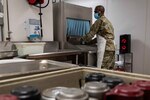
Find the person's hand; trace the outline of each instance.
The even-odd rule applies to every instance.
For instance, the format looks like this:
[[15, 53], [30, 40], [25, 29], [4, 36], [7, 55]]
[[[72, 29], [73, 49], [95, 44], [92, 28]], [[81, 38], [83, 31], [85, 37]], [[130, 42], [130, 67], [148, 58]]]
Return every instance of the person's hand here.
[[75, 39], [80, 42], [82, 38], [81, 37], [79, 37], [77, 38]]
[[87, 43], [87, 45], [93, 45], [97, 43], [97, 39], [96, 38]]
[[76, 37], [76, 41], [80, 44], [82, 43], [82, 37], [78, 37], [77, 39]]
[[80, 43], [81, 45], [85, 45], [85, 41], [81, 38], [80, 39]]

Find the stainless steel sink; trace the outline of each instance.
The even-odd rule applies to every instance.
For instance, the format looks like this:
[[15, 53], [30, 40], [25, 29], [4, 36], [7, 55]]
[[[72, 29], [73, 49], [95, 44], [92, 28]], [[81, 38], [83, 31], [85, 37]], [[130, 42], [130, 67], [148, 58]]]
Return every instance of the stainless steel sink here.
[[15, 62], [15, 59], [14, 62], [10, 62], [0, 63], [0, 77], [12, 75], [27, 74], [37, 73], [41, 72], [58, 70], [74, 67], [78, 66], [76, 65], [65, 63], [60, 62], [49, 60], [43, 60], [47, 63], [43, 64], [41, 64], [42, 61], [41, 60], [37, 61], [38, 60], [34, 61], [36, 60], [23, 61]]
[[27, 62], [22, 62], [8, 63], [0, 64], [0, 74], [6, 74], [15, 73], [19, 73], [17, 72], [21, 73], [34, 70], [38, 70], [39, 68], [38, 62], [33, 61], [29, 61]]

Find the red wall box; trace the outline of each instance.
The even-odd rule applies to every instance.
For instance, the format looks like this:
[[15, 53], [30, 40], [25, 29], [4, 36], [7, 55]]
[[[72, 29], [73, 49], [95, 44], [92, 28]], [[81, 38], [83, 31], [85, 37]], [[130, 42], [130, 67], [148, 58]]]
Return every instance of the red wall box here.
[[44, 0], [28, 0], [29, 4], [33, 5], [41, 3], [39, 4], [42, 4], [44, 3]]

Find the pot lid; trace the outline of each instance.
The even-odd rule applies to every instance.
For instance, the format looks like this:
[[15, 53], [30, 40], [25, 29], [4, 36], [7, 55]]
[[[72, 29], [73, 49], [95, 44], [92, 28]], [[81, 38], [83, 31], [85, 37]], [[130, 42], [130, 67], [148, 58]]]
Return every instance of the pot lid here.
[[49, 98], [55, 98], [56, 96], [57, 95], [61, 92], [59, 91], [63, 91], [61, 90], [68, 88], [66, 87], [55, 87], [47, 89], [42, 92], [42, 96]]
[[86, 78], [90, 77], [94, 77], [101, 78], [105, 77], [105, 75], [101, 73], [89, 73], [91, 74], [87, 74], [86, 77]]
[[98, 82], [89, 82], [85, 84], [83, 88], [85, 91], [94, 92], [105, 92], [109, 90], [109, 88], [106, 83]]
[[87, 100], [88, 98], [88, 94], [81, 90], [76, 88], [69, 88], [65, 89], [64, 88], [61, 92], [60, 90], [60, 93], [56, 96], [57, 100]]
[[101, 73], [91, 73], [90, 76], [93, 77], [103, 77], [101, 78], [105, 77], [105, 75]]
[[139, 90], [141, 89], [137, 87], [132, 85], [119, 85], [111, 91], [112, 93], [113, 94], [122, 96], [133, 97], [139, 97], [143, 96], [144, 92], [143, 94], [143, 91]]
[[105, 75], [101, 73], [90, 73], [85, 76], [85, 80], [86, 82], [93, 81], [101, 81], [104, 76], [105, 78]]
[[24, 85], [26, 86], [21, 86], [16, 88], [11, 91], [11, 93], [18, 96], [25, 95], [32, 95], [38, 92], [38, 89], [34, 88], [36, 87], [30, 86]]
[[134, 84], [134, 85], [139, 87], [143, 90], [150, 90], [150, 81], [139, 80], [141, 81], [136, 81]]
[[119, 83], [123, 83], [125, 82], [121, 79], [116, 77], [104, 77], [102, 81], [105, 83], [116, 85], [121, 84]]

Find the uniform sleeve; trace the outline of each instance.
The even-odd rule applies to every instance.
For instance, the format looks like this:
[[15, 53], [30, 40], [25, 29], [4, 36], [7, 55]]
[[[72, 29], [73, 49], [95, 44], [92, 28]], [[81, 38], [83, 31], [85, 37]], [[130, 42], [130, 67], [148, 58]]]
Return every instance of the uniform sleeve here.
[[82, 38], [83, 41], [87, 42], [91, 41], [95, 34], [97, 34], [100, 29], [100, 28], [102, 21], [99, 19], [95, 21], [95, 22], [91, 27], [89, 33], [88, 33], [84, 36]]

